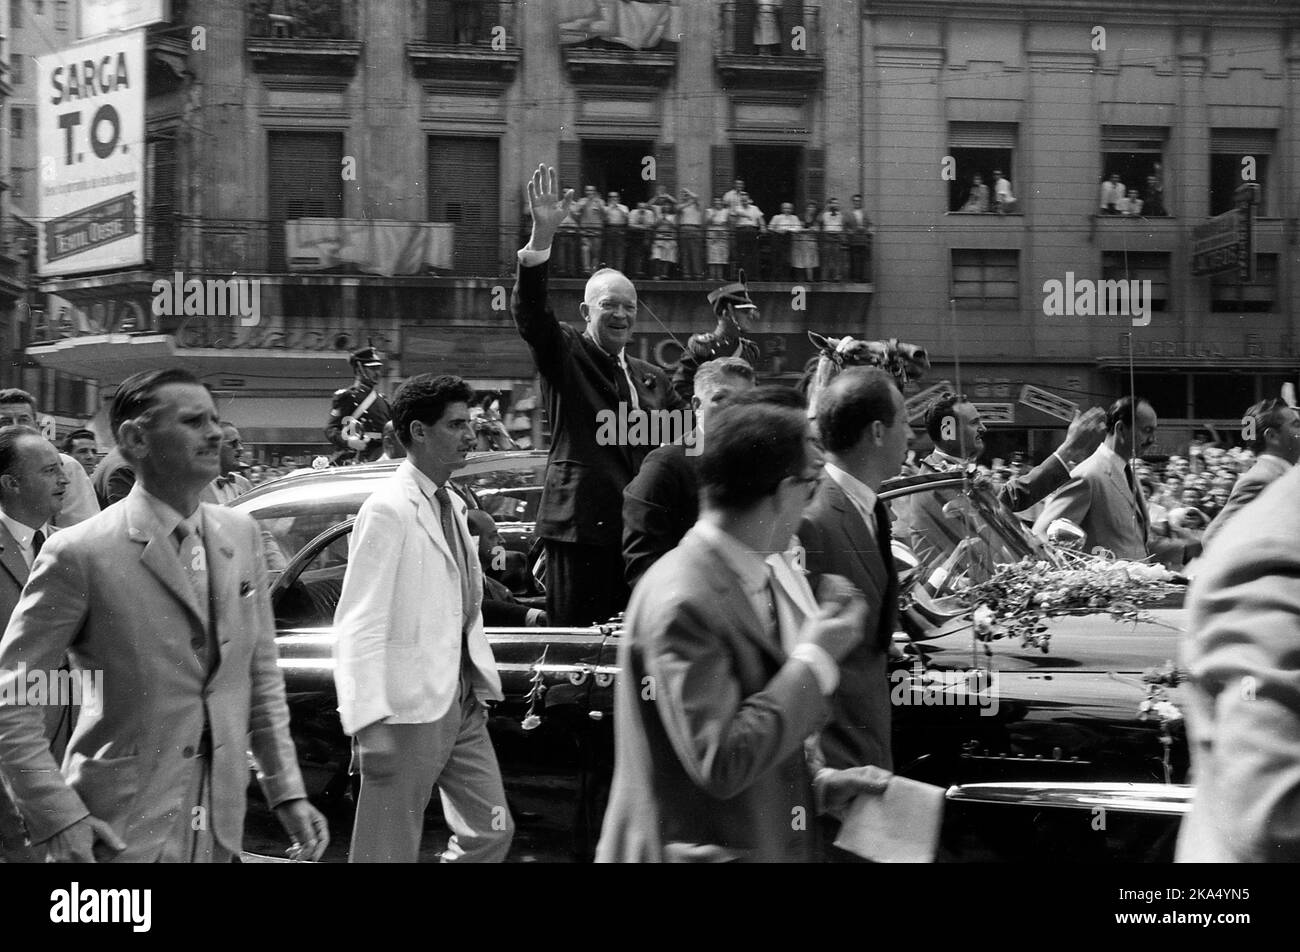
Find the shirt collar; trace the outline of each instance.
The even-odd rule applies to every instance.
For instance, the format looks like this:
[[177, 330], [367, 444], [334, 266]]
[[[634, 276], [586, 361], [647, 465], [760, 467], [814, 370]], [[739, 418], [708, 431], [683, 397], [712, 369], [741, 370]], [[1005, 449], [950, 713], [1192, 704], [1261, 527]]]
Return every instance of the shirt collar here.
[[873, 515], [878, 495], [867, 485], [846, 471], [827, 460], [823, 466], [826, 473], [864, 513], [869, 513]]
[[1107, 465], [1122, 471], [1129, 462], [1121, 457], [1109, 446], [1104, 441], [1096, 452], [1103, 462]]
[[[0, 519], [13, 537], [21, 549], [26, 551], [31, 549], [34, 536], [37, 530], [9, 517], [6, 513], [0, 512]], [[50, 533], [48, 522], [39, 528], [48, 540]]]
[[769, 575], [767, 563], [764, 558], [712, 523], [701, 519], [694, 525], [694, 530], [701, 539], [722, 558], [725, 563], [739, 576], [747, 594], [758, 591], [766, 585]]
[[187, 523], [193, 532], [202, 538], [203, 532], [203, 520], [202, 503], [198, 506], [193, 514], [187, 519], [171, 506], [145, 490], [141, 484], [136, 482], [143, 500], [152, 512], [165, 535], [172, 535], [178, 526], [183, 522]]
[[428, 476], [416, 467], [409, 457], [404, 459], [401, 465], [408, 468], [413, 475], [415, 481], [424, 496], [436, 505], [437, 503], [436, 494], [439, 489], [447, 489], [446, 483], [440, 487]]

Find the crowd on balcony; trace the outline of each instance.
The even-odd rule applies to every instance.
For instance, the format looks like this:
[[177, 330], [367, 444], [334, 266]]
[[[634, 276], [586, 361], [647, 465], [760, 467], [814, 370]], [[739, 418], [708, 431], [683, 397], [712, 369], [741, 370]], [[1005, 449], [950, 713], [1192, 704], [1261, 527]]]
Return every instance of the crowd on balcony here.
[[1164, 181], [1160, 162], [1154, 162], [1151, 174], [1146, 177], [1143, 189], [1125, 182], [1120, 172], [1113, 172], [1100, 184], [1099, 205], [1099, 214], [1108, 216], [1151, 217], [1162, 217], [1168, 214], [1164, 204]]
[[704, 206], [696, 192], [684, 187], [676, 198], [661, 184], [653, 198], [630, 208], [614, 190], [603, 197], [589, 184], [561, 224], [555, 240], [554, 274], [566, 277], [588, 276], [607, 266], [637, 279], [734, 281], [743, 270], [749, 280], [784, 281], [869, 282], [874, 227], [865, 210], [861, 194], [852, 195], [850, 208], [842, 209], [837, 198], [807, 203], [801, 217], [792, 202], [783, 202], [778, 213], [768, 218], [752, 200], [742, 179], [735, 179], [733, 187]]

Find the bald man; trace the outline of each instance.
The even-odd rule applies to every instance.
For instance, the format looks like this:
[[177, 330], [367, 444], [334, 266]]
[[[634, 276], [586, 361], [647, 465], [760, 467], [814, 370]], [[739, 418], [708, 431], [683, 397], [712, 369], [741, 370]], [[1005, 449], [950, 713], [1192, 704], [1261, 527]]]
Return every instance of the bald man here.
[[586, 325], [583, 331], [558, 320], [547, 302], [547, 263], [554, 234], [570, 209], [574, 191], [559, 192], [555, 170], [541, 166], [526, 187], [533, 221], [530, 243], [519, 252], [519, 270], [511, 306], [516, 326], [530, 349], [542, 379], [542, 390], [552, 428], [552, 441], [536, 530], [546, 550], [547, 615], [552, 626], [583, 626], [606, 621], [625, 607], [629, 593], [622, 570], [622, 493], [653, 446], [650, 427], [608, 426], [611, 420], [633, 421], [637, 414], [674, 409], [686, 420], [686, 407], [660, 368], [625, 353], [637, 319], [637, 292], [625, 275], [611, 269], [600, 270], [589, 279], [579, 311]]

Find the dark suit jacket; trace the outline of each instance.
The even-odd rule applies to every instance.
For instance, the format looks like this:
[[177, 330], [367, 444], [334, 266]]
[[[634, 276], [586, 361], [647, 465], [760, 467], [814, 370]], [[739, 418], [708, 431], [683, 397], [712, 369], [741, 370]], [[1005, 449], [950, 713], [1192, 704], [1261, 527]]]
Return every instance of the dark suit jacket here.
[[1289, 468], [1281, 458], [1269, 454], [1260, 457], [1252, 467], [1238, 478], [1223, 509], [1215, 517], [1206, 530], [1202, 538], [1202, 546], [1208, 546], [1211, 539], [1221, 531], [1230, 519], [1234, 518], [1244, 507], [1258, 497], [1265, 488], [1286, 473]]
[[697, 455], [688, 455], [688, 448], [681, 443], [656, 448], [646, 458], [640, 470], [623, 492], [623, 554], [628, 585], [631, 589], [655, 562], [678, 544], [698, 518], [698, 481], [696, 473]]
[[845, 577], [864, 593], [869, 607], [864, 638], [840, 663], [840, 681], [832, 700], [832, 716], [820, 739], [828, 767], [840, 768], [870, 764], [892, 770], [890, 688], [888, 677], [888, 654], [895, 624], [881, 625], [882, 607], [893, 617], [897, 604], [883, 605], [892, 566], [885, 566], [875, 535], [875, 527], [865, 522], [852, 502], [831, 478], [825, 475], [804, 515], [798, 534], [805, 550], [806, 566], [815, 592], [820, 575], [835, 574]]
[[[532, 267], [520, 266], [512, 300], [512, 311], [519, 333], [529, 346], [542, 379], [542, 391], [552, 432], [547, 472], [538, 514], [537, 535], [545, 539], [594, 545], [620, 546], [622, 533], [622, 491], [635, 474], [652, 446], [602, 445], [596, 439], [602, 424], [599, 411], [619, 412], [616, 375], [623, 373], [616, 360], [571, 325], [560, 322], [547, 302], [547, 263]], [[663, 370], [628, 354], [626, 358], [641, 408], [647, 411], [684, 408]]]
[[[1054, 455], [1023, 475], [1017, 476], [1007, 481], [999, 492], [998, 499], [1014, 513], [1029, 509], [1069, 479], [1070, 473]], [[919, 464], [922, 472], [946, 472], [954, 468], [943, 458], [933, 453]]]
[[777, 641], [768, 636], [736, 574], [701, 536], [693, 531], [650, 569], [633, 595], [619, 651], [620, 674], [616, 686], [616, 759], [611, 795], [597, 852], [598, 862], [650, 862], [672, 860], [810, 861], [816, 856], [814, 803], [803, 743], [825, 720], [829, 709], [810, 667], [800, 661], [789, 661]]
[[114, 447], [98, 464], [92, 477], [92, 481], [101, 510], [125, 498], [129, 493], [135, 481], [134, 472], [130, 463], [125, 460], [118, 448]]
[[1202, 558], [1188, 596], [1190, 620], [1181, 658], [1193, 678], [1185, 701], [1179, 700], [1186, 713], [1196, 797], [1191, 812], [1181, 823], [1176, 858], [1179, 862], [1300, 862], [1300, 627], [1300, 467], [1293, 467], [1227, 526]]

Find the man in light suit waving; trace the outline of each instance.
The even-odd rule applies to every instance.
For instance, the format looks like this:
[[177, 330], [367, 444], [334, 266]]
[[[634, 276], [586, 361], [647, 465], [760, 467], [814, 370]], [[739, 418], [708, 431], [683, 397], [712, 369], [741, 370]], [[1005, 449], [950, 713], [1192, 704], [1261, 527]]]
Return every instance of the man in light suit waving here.
[[350, 853], [350, 862], [415, 862], [418, 857], [424, 813], [436, 784], [452, 834], [442, 861], [500, 862], [507, 854], [514, 830], [488, 729], [484, 700], [502, 700], [501, 684], [481, 618], [482, 575], [466, 523], [464, 502], [445, 485], [475, 442], [469, 410], [473, 390], [459, 377], [425, 375], [410, 379], [399, 392], [392, 408], [393, 428], [408, 454], [395, 473], [360, 509], [350, 543], [349, 561], [336, 614], [335, 677], [343, 729], [354, 738], [362, 780]]
[[[0, 767], [33, 840], [55, 861], [228, 862], [241, 848], [250, 747], [267, 800], [296, 843], [295, 856], [317, 860], [329, 842], [326, 821], [305, 799], [276, 654], [273, 623], [257, 525], [247, 515], [199, 502], [199, 492], [217, 475], [221, 432], [212, 397], [187, 371], [172, 369], [139, 373], [120, 384], [110, 414], [120, 449], [134, 467], [137, 482], [122, 503], [50, 537], [44, 544], [0, 646]], [[101, 686], [83, 700], [61, 770], [50, 751], [43, 714], [33, 699], [17, 702], [14, 681], [26, 672], [54, 672], [68, 656], [74, 675], [99, 672]]]

